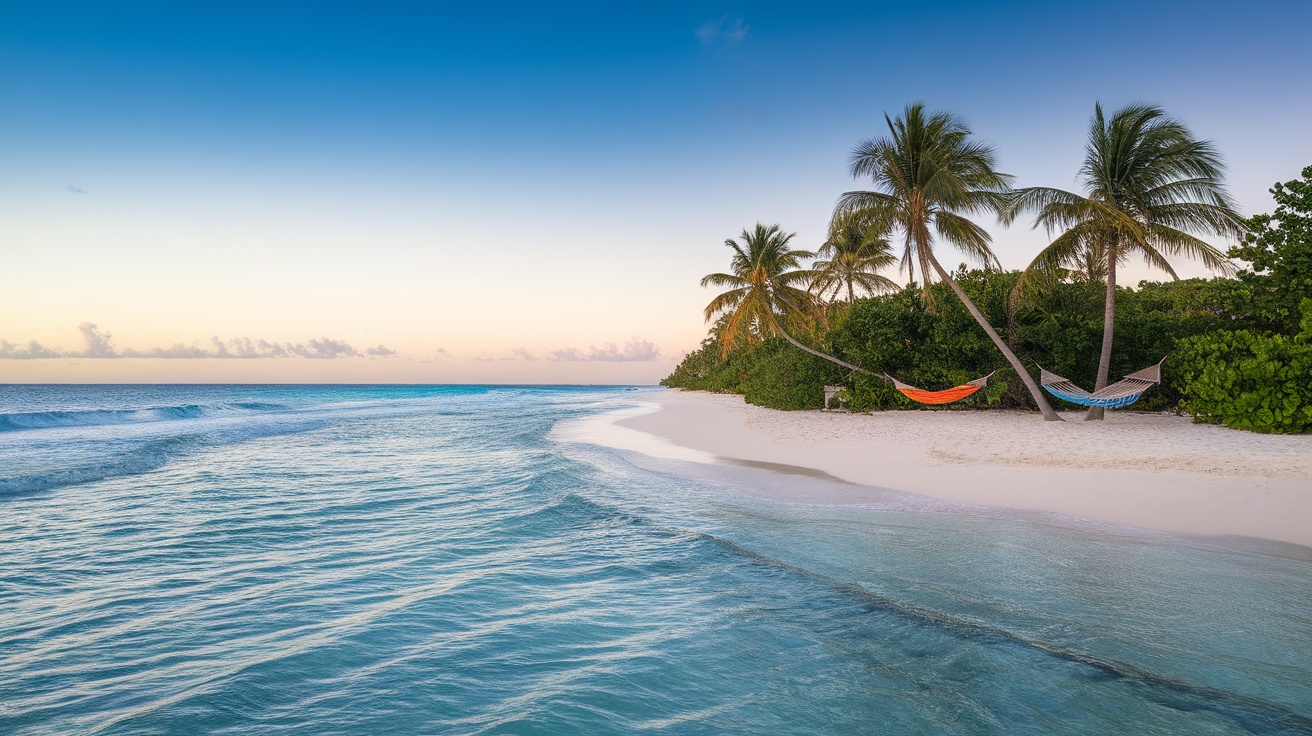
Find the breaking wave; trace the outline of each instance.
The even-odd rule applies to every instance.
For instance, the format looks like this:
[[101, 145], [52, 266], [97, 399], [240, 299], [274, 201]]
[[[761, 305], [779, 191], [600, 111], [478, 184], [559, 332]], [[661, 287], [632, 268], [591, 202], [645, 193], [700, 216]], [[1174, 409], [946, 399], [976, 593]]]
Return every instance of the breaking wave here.
[[249, 413], [283, 411], [291, 408], [281, 404], [258, 402], [235, 402], [215, 405], [203, 405], [191, 404], [133, 409], [101, 409], [77, 411], [49, 411], [0, 414], [0, 432], [7, 432], [55, 428], [125, 424], [190, 419], [214, 416], [229, 416]]

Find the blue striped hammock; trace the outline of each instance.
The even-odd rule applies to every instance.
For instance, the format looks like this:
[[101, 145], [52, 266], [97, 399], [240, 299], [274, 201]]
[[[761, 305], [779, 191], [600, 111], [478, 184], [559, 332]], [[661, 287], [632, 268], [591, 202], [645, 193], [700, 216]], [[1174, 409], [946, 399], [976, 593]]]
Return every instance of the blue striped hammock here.
[[1149, 388], [1161, 382], [1161, 361], [1158, 364], [1126, 376], [1120, 381], [1109, 385], [1098, 391], [1091, 393], [1077, 386], [1067, 379], [1049, 372], [1041, 367], [1041, 384], [1046, 391], [1056, 397], [1069, 402], [1085, 406], [1109, 408], [1121, 408], [1135, 403]]

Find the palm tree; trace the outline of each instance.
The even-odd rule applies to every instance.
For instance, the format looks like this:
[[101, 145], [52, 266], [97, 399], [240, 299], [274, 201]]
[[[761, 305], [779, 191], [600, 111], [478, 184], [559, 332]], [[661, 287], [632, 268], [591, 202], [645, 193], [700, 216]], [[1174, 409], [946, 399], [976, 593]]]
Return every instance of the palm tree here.
[[[1057, 189], [1039, 187], [1020, 189], [1001, 217], [1007, 223], [1024, 211], [1037, 211], [1035, 227], [1042, 225], [1050, 232], [1062, 231], [1028, 266], [1018, 288], [1033, 274], [1073, 265], [1106, 282], [1103, 338], [1095, 391], [1107, 386], [1112, 350], [1117, 267], [1134, 254], [1178, 279], [1167, 257], [1184, 255], [1197, 259], [1211, 269], [1227, 274], [1235, 269], [1224, 253], [1190, 233], [1204, 233], [1226, 236], [1240, 236], [1246, 229], [1222, 183], [1224, 168], [1211, 142], [1197, 139], [1181, 122], [1167, 116], [1160, 107], [1132, 103], [1106, 119], [1100, 104], [1096, 104], [1079, 179], [1086, 192], [1084, 196]], [[1091, 407], [1085, 419], [1103, 419], [1103, 408]]]
[[752, 344], [773, 336], [781, 336], [811, 352], [791, 337], [786, 330], [809, 330], [819, 310], [816, 298], [806, 288], [814, 279], [814, 272], [802, 268], [801, 261], [814, 256], [812, 252], [792, 249], [788, 245], [796, 233], [783, 233], [777, 225], [765, 226], [758, 223], [752, 231], [743, 230], [740, 243], [732, 238], [725, 241], [725, 245], [733, 250], [730, 273], [711, 273], [701, 280], [701, 286], [733, 287], [714, 298], [705, 309], [705, 317], [708, 322], [720, 315], [726, 315], [717, 326], [724, 359], [739, 344]]
[[828, 240], [817, 250], [817, 257], [824, 259], [814, 262], [815, 279], [811, 287], [813, 292], [822, 297], [830, 290], [829, 303], [833, 303], [845, 286], [849, 303], [854, 301], [856, 288], [870, 294], [884, 291], [895, 291], [899, 285], [877, 272], [897, 262], [890, 245], [877, 228], [870, 226], [857, 217], [841, 217], [832, 224]]
[[998, 264], [989, 246], [991, 236], [964, 215], [982, 212], [1000, 212], [1010, 200], [1010, 176], [997, 172], [993, 147], [970, 140], [971, 130], [956, 116], [942, 112], [926, 113], [922, 103], [911, 103], [897, 120], [885, 116], [890, 135], [859, 142], [852, 155], [850, 171], [855, 178], [870, 176], [877, 191], [856, 191], [843, 194], [836, 208], [835, 219], [858, 214], [868, 222], [902, 233], [904, 240], [903, 263], [913, 280], [917, 264], [927, 287], [935, 275], [949, 285], [1021, 378], [1046, 421], [1060, 421], [1032, 377], [957, 283], [939, 263], [934, 254], [935, 235], [986, 266]]

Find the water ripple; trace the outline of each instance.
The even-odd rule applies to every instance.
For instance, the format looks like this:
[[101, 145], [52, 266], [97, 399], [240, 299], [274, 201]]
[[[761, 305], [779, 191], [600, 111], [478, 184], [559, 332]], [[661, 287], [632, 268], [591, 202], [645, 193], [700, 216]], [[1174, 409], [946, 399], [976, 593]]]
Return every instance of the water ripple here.
[[[215, 389], [151, 387], [147, 406], [258, 405], [237, 416], [201, 416], [10, 431], [0, 437], [0, 457], [29, 475], [114, 462], [158, 441], [179, 445], [152, 467], [0, 498], [0, 732], [21, 734], [168, 733], [280, 734], [323, 733], [853, 733], [880, 726], [898, 733], [1312, 733], [1308, 664], [1289, 652], [1312, 643], [1312, 564], [1303, 559], [1077, 534], [1055, 528], [929, 513], [782, 508], [722, 495], [712, 486], [636, 468], [601, 450], [562, 450], [549, 434], [559, 422], [627, 405], [631, 397], [607, 390], [400, 388]], [[108, 407], [65, 387], [50, 411], [136, 411], [120, 391]], [[1135, 570], [1173, 580], [1147, 596]], [[1085, 570], [1099, 570], [1096, 592], [1084, 580]]]

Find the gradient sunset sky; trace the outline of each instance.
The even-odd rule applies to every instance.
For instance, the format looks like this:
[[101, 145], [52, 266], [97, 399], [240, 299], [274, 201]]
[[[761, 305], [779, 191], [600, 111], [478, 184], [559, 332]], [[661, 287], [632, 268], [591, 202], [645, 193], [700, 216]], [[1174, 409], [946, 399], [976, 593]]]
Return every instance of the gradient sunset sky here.
[[[1072, 187], [1094, 103], [1155, 102], [1216, 143], [1230, 167], [1229, 186], [1245, 215], [1272, 209], [1267, 189], [1312, 163], [1312, 2], [888, 3], [507, 3], [78, 3], [5, 1], [0, 11], [0, 382], [93, 381], [653, 383], [704, 337], [702, 276], [728, 264], [723, 241], [760, 220], [797, 232], [796, 246], [816, 247], [839, 193], [866, 186], [847, 175], [847, 156], [857, 140], [884, 132], [883, 117], [914, 100], [961, 114], [1022, 185]], [[1004, 267], [1022, 268], [1047, 238], [1024, 224], [1005, 229], [987, 222]]]

